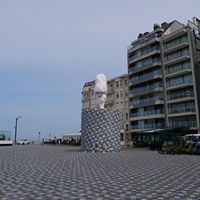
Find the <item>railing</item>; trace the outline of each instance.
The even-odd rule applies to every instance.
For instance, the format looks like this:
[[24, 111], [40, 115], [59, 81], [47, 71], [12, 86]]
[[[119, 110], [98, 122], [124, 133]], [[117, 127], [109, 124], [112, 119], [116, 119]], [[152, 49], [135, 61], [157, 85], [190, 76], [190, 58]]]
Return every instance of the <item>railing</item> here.
[[[176, 44], [175, 42], [170, 44], [171, 43], [167, 43], [164, 47], [164, 51], [165, 50], [178, 45], [185, 42], [188, 42], [188, 38], [186, 37], [180, 37], [184, 40], [181, 40], [181, 42], [179, 37], [179, 42], [177, 38], [176, 41], [178, 41]], [[175, 41], [176, 40], [174, 40], [174, 41]]]
[[157, 62], [160, 62], [160, 58], [156, 58], [142, 62], [137, 62], [136, 65], [128, 69], [128, 72], [130, 72], [134, 70], [139, 69], [141, 68], [149, 65]]
[[137, 46], [147, 42], [154, 38], [158, 36], [159, 35], [155, 33], [146, 37], [131, 45], [126, 48], [129, 50], [136, 47]]
[[174, 122], [170, 124], [170, 126], [177, 127], [196, 127], [197, 126], [197, 122], [195, 121], [185, 121], [183, 122]]
[[171, 83], [167, 82], [167, 87], [170, 87], [182, 84], [187, 83], [192, 83], [193, 81], [192, 77], [187, 77], [189, 78], [184, 78], [177, 80], [176, 80]]
[[166, 74], [170, 74], [175, 72], [184, 70], [185, 69], [191, 69], [191, 63], [187, 63], [187, 64], [178, 65], [175, 67], [171, 68], [167, 70], [166, 69]]
[[129, 94], [135, 93], [148, 90], [151, 89], [157, 88], [158, 87], [162, 87], [162, 83], [158, 82], [159, 83], [154, 83], [154, 84], [141, 87], [133, 89], [129, 91]]
[[174, 52], [172, 55], [171, 53], [169, 57], [169, 54], [166, 59], [165, 57], [165, 62], [170, 61], [175, 59], [186, 55], [190, 55], [190, 51], [188, 50], [184, 50], [186, 51], [178, 51], [178, 52], [177, 56]]
[[177, 108], [176, 108], [169, 110], [168, 109], [169, 114], [181, 113], [186, 112], [195, 112], [195, 107], [194, 106], [184, 107], [178, 107], [178, 106], [177, 104]]
[[158, 70], [148, 73], [135, 77], [134, 77], [130, 79], [129, 78], [129, 83], [132, 82], [144, 79], [145, 78], [147, 78], [151, 76], [158, 75], [162, 74], [162, 71], [161, 70]]
[[130, 113], [130, 117], [134, 117], [143, 116], [149, 115], [162, 114], [164, 113], [163, 110], [150, 110], [152, 111], [147, 111], [134, 113]]
[[163, 97], [157, 96], [155, 97], [153, 97], [145, 99], [133, 101], [129, 103], [130, 107], [132, 105], [135, 105], [145, 103], [151, 102], [159, 100], [163, 100]]
[[159, 46], [155, 46], [151, 48], [144, 49], [144, 51], [141, 51], [143, 52], [137, 54], [137, 51], [136, 54], [129, 57], [128, 60], [129, 61], [130, 61], [137, 58], [149, 53], [155, 50], [159, 50]]
[[192, 91], [185, 91], [187, 92], [178, 93], [169, 95], [168, 98], [168, 100], [172, 100], [177, 99], [188, 97], [194, 97], [194, 92]]
[[138, 129], [153, 128], [159, 128], [164, 127], [164, 124], [160, 123], [156, 123], [154, 124], [147, 124], [133, 125], [130, 126], [130, 129]]

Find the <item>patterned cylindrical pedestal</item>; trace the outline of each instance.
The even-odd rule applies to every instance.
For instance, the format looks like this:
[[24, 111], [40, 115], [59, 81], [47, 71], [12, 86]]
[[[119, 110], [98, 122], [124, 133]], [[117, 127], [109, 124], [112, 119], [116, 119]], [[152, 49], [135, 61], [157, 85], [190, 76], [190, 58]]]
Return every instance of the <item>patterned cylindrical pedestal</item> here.
[[122, 125], [123, 119], [123, 115], [121, 111], [120, 110], [108, 109], [91, 109], [82, 112], [81, 121], [81, 150], [85, 151], [102, 152], [113, 152], [120, 151], [120, 132]]

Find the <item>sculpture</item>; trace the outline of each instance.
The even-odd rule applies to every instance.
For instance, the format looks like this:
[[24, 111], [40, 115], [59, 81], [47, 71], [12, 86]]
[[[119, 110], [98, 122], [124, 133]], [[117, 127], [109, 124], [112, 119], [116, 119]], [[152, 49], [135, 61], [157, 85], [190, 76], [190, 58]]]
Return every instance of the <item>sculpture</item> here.
[[104, 74], [98, 74], [95, 81], [94, 92], [97, 103], [100, 109], [93, 109], [93, 108], [82, 111], [81, 118], [82, 123], [81, 124], [81, 150], [91, 152], [103, 152], [101, 153], [110, 152], [120, 152], [120, 131], [122, 126], [123, 118], [123, 114], [120, 110], [114, 109], [104, 109], [104, 105], [106, 101], [107, 91], [107, 83], [106, 78]]
[[107, 82], [106, 78], [104, 74], [98, 74], [96, 78], [95, 83], [94, 91], [96, 98], [96, 102], [99, 106], [100, 109], [104, 109], [104, 105], [106, 101], [107, 91]]

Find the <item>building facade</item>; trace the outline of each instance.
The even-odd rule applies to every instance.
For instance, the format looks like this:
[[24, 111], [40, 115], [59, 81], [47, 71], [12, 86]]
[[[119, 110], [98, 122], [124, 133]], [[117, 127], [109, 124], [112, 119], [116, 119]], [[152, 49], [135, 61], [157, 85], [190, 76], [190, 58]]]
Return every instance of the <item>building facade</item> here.
[[186, 26], [180, 23], [176, 20], [170, 23], [165, 22], [160, 25], [154, 23], [153, 31], [151, 32], [140, 33], [137, 40], [133, 41], [128, 48], [127, 57], [128, 55], [128, 90], [129, 102], [130, 128], [131, 138], [134, 138], [134, 133], [152, 128], [171, 127], [189, 127], [192, 133], [198, 132], [200, 126], [199, 117], [200, 111], [199, 113], [200, 100], [199, 96], [200, 88], [200, 51], [199, 20], [194, 17], [192, 23], [190, 20]]
[[[117, 109], [122, 111], [123, 115], [123, 126], [121, 132], [121, 145], [123, 145], [127, 144], [130, 139], [129, 126], [129, 118], [128, 89], [128, 76], [129, 75], [126, 74], [107, 80], [107, 98], [105, 104], [105, 109]], [[94, 91], [95, 81], [91, 81], [84, 84], [84, 86], [82, 90], [82, 110], [93, 109], [98, 108], [98, 106], [95, 101], [95, 96]]]

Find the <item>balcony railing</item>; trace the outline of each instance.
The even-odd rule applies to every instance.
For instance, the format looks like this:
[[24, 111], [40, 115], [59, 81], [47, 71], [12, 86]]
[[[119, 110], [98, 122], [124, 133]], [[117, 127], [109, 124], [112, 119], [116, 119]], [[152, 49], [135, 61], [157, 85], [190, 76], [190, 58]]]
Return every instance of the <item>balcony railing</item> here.
[[190, 51], [188, 50], [184, 50], [186, 51], [179, 51], [178, 54], [172, 53], [174, 54], [169, 55], [165, 58], [165, 62], [170, 61], [177, 58], [187, 55], [190, 55]]
[[162, 87], [162, 83], [158, 82], [159, 83], [154, 83], [154, 84], [141, 87], [133, 89], [129, 91], [129, 94], [135, 93], [148, 90], [151, 89], [157, 88], [158, 87]]
[[192, 91], [185, 91], [187, 92], [178, 93], [169, 95], [168, 98], [168, 100], [173, 100], [183, 98], [190, 97], [194, 97], [194, 92]]
[[147, 124], [135, 125], [131, 125], [131, 127], [129, 128], [134, 129], [138, 129], [153, 128], [159, 128], [164, 127], [164, 124], [160, 123], [156, 123], [154, 124]]
[[180, 71], [187, 69], [191, 69], [191, 63], [188, 63], [184, 65], [178, 65], [175, 67], [171, 68], [167, 70], [166, 69], [166, 74], [169, 74]]
[[140, 80], [150, 77], [156, 75], [161, 75], [162, 73], [162, 71], [160, 70], [156, 70], [158, 71], [155, 71], [148, 73], [135, 77], [134, 77], [130, 79], [129, 78], [129, 83]]
[[152, 111], [147, 111], [134, 113], [130, 113], [130, 117], [134, 117], [143, 116], [149, 115], [162, 114], [164, 113], [163, 110], [150, 110]]
[[188, 83], [192, 83], [193, 81], [192, 77], [187, 77], [189, 78], [184, 78], [171, 81], [171, 83], [167, 82], [167, 87], [170, 87], [183, 84]]
[[159, 50], [159, 47], [158, 46], [154, 46], [154, 47], [146, 49], [145, 48], [143, 52], [142, 50], [142, 52], [129, 57], [128, 60], [129, 61], [131, 61], [132, 60], [140, 57], [151, 52], [155, 50]]
[[157, 96], [155, 97], [148, 98], [146, 99], [138, 100], [130, 102], [129, 106], [130, 104], [130, 106], [139, 104], [151, 102], [159, 100], [163, 100], [163, 97]]
[[168, 109], [169, 114], [183, 113], [186, 112], [195, 112], [195, 107], [194, 106], [184, 107], [178, 107], [178, 106], [177, 104], [177, 108], [176, 108], [169, 110]]
[[177, 40], [176, 38], [176, 42], [172, 43], [168, 43], [164, 46], [164, 50], [171, 48], [185, 42], [188, 42], [188, 38], [186, 37], [182, 37], [182, 40]]
[[155, 33], [153, 34], [148, 36], [144, 38], [133, 44], [129, 46], [128, 45], [128, 50], [129, 50], [136, 47], [137, 46], [147, 42], [154, 38], [158, 36], [159, 35]]
[[134, 66], [128, 69], [128, 72], [135, 71], [133, 70], [140, 69], [141, 68], [149, 65], [157, 62], [160, 62], [160, 58], [156, 58], [142, 62], [139, 62]]
[[196, 127], [197, 126], [197, 122], [195, 121], [184, 121], [182, 122], [174, 122], [170, 124], [170, 126], [177, 127]]

